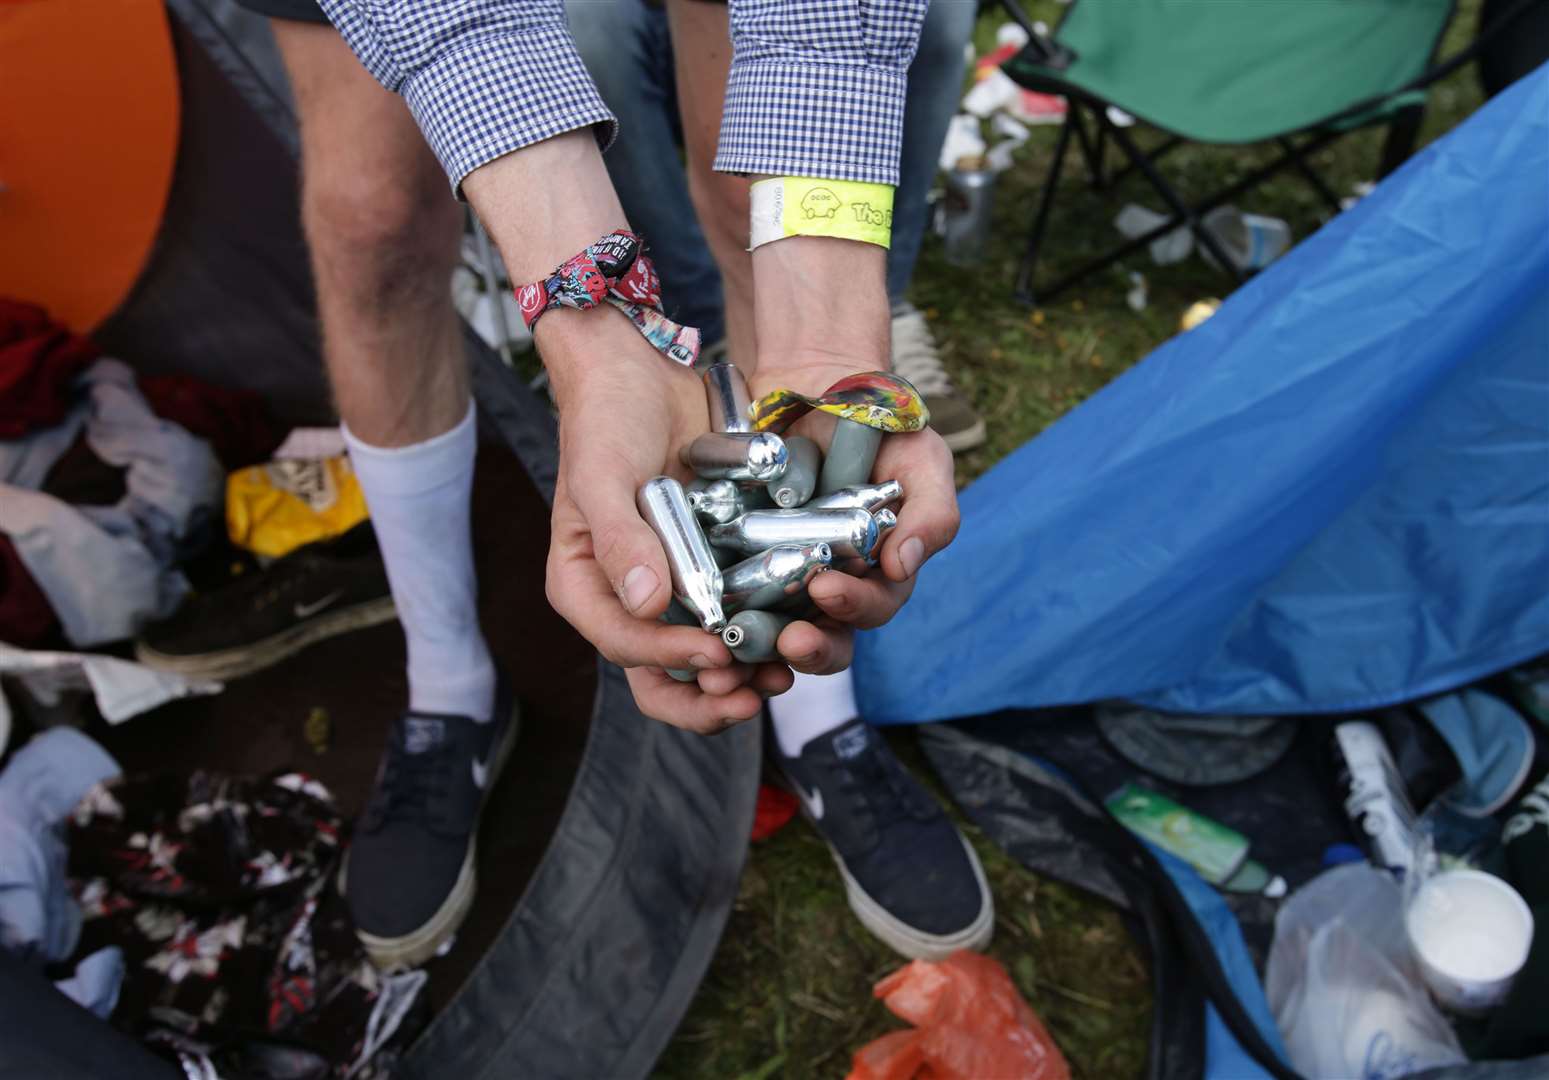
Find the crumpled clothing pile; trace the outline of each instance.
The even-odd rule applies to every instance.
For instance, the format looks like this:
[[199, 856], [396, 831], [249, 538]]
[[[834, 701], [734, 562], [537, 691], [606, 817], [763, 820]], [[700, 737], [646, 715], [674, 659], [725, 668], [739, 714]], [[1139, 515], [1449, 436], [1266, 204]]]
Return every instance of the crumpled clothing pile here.
[[0, 639], [26, 647], [57, 643], [59, 636], [81, 648], [131, 637], [145, 622], [171, 614], [188, 587], [175, 563], [199, 549], [221, 525], [225, 469], [263, 459], [279, 440], [258, 398], [179, 377], [138, 378], [125, 363], [101, 357], [97, 345], [52, 322], [41, 308], [0, 299]]
[[341, 819], [326, 788], [297, 772], [257, 780], [200, 772], [188, 777], [136, 777], [94, 789], [76, 810], [70, 833], [70, 867], [83, 913], [81, 952], [114, 945], [124, 953], [126, 976], [112, 1020], [182, 1063], [190, 1075], [241, 1077], [287, 1076], [299, 1080], [385, 1077], [425, 1018], [424, 972], [383, 975], [365, 957], [335, 883], [339, 865]]

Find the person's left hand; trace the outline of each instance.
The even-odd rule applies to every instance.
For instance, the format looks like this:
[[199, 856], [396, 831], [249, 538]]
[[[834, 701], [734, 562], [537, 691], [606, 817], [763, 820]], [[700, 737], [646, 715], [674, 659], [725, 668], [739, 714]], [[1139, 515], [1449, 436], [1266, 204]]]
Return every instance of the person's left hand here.
[[[807, 589], [822, 616], [790, 623], [781, 634], [776, 645], [786, 664], [800, 672], [827, 675], [847, 668], [853, 655], [853, 630], [877, 627], [889, 621], [911, 594], [917, 572], [925, 561], [952, 541], [959, 524], [952, 457], [941, 437], [928, 428], [911, 434], [884, 434], [871, 478], [874, 483], [894, 478], [903, 486], [903, 500], [897, 508], [898, 524], [885, 538], [879, 565], [858, 576], [836, 570], [818, 574]], [[784, 358], [763, 357], [750, 385], [754, 400], [775, 389], [786, 388], [817, 396], [841, 378], [869, 368], [831, 356]], [[795, 423], [788, 433], [806, 435], [826, 450], [837, 420], [816, 410]]]

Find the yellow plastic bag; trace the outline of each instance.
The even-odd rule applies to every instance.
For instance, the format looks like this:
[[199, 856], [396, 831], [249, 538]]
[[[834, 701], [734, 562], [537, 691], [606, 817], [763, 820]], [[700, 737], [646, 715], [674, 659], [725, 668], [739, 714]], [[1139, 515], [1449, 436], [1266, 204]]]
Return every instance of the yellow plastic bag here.
[[315, 460], [282, 460], [239, 470], [228, 475], [225, 508], [230, 541], [263, 557], [277, 558], [301, 546], [339, 535], [367, 518], [368, 512], [362, 491], [346, 456]]

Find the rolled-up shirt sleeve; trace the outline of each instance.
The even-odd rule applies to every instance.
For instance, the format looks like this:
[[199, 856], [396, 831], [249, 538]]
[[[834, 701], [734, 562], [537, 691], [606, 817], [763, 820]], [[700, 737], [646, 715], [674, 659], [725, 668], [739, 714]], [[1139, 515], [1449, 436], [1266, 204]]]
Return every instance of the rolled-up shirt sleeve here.
[[324, 11], [371, 74], [387, 88], [402, 95], [456, 190], [469, 172], [505, 154], [570, 130], [592, 126], [605, 147], [616, 131], [616, 120], [603, 102], [578, 55], [566, 22], [561, 0], [322, 0]]
[[725, 172], [804, 176], [896, 184], [902, 134], [906, 77], [917, 46], [928, 0], [730, 0], [733, 54], [715, 168]]

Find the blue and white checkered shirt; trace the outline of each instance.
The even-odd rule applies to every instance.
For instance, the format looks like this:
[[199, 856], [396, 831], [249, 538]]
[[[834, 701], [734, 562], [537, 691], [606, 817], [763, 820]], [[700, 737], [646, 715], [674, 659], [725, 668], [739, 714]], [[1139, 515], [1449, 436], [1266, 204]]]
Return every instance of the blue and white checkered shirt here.
[[[715, 169], [727, 172], [820, 177], [896, 184], [907, 69], [914, 53], [928, 0], [730, 0], [730, 20], [734, 50]], [[597, 125], [602, 143], [610, 142], [617, 124], [587, 74], [567, 28], [562, 0], [320, 0], [320, 4], [369, 71], [388, 89], [401, 93], [455, 187], [474, 169], [502, 155], [566, 131]]]

